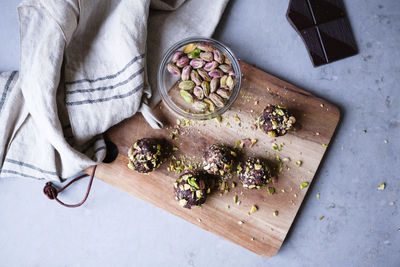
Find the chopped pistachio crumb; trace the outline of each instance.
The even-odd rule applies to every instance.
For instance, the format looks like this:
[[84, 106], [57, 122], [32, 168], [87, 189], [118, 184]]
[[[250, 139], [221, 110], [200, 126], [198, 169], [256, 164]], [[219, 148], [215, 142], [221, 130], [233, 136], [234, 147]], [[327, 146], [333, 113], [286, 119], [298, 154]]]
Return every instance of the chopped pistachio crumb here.
[[306, 188], [309, 184], [308, 182], [303, 182], [303, 184], [302, 182], [300, 186], [301, 188], [302, 189]]
[[256, 239], [253, 237], [251, 237], [251, 241], [254, 241]]
[[241, 122], [241, 121], [238, 115], [236, 113], [233, 117], [237, 122]]
[[364, 129], [363, 132], [365, 135], [367, 132], [367, 130]]
[[257, 211], [258, 209], [259, 208], [255, 205], [252, 205], [250, 212], [251, 213], [253, 213]]
[[282, 161], [287, 162], [289, 162], [291, 159], [287, 157], [286, 157], [282, 159]]
[[196, 219], [198, 220], [196, 221], [201, 222], [201, 219], [199, 218]]
[[284, 193], [286, 192], [285, 189], [281, 189], [281, 192]]
[[251, 140], [250, 148], [254, 146], [258, 141], [257, 139], [251, 139], [250, 142]]
[[242, 204], [241, 203], [240, 199], [236, 204], [238, 205]]
[[319, 136], [321, 134], [318, 132], [316, 132], [316, 135]]
[[320, 215], [319, 220], [321, 220], [325, 217], [323, 216], [321, 216]]
[[275, 188], [273, 187], [268, 187], [268, 192], [271, 196], [272, 195], [275, 193]]
[[234, 182], [232, 182], [231, 187], [234, 188], [236, 187], [236, 183]]
[[294, 197], [297, 198], [297, 194], [295, 192]]
[[244, 222], [242, 221], [238, 221], [239, 226], [240, 225], [244, 224]]
[[325, 148], [329, 146], [326, 144], [322, 144], [322, 147], [326, 147]]
[[320, 199], [320, 193], [317, 193], [317, 199]]
[[238, 196], [236, 195], [233, 197], [234, 203], [237, 203], [238, 201]]
[[301, 160], [297, 160], [299, 161], [296, 161], [296, 165], [300, 167], [302, 165], [302, 161]]
[[324, 106], [324, 104], [320, 104], [320, 107], [323, 108]]
[[258, 105], [259, 101], [258, 100], [254, 102], [254, 105]]
[[177, 125], [180, 125], [181, 123], [180, 119], [177, 119], [176, 122]]
[[273, 213], [274, 216], [278, 216], [279, 215], [279, 211], [275, 210]]
[[225, 208], [230, 209], [230, 205], [226, 205], [228, 206]]
[[177, 147], [173, 147], [173, 151], [178, 151], [180, 149]]
[[385, 183], [382, 183], [378, 186], [378, 190], [384, 190], [386, 186], [386, 184]]
[[221, 115], [220, 115], [216, 116], [215, 120], [216, 119], [218, 123], [221, 123], [222, 122], [222, 118]]

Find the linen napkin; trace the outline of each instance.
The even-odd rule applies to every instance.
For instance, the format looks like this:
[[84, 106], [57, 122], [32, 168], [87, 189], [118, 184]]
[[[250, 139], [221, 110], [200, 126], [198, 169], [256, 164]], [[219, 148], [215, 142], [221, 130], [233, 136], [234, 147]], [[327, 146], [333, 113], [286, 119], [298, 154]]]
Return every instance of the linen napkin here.
[[106, 147], [102, 135], [108, 128], [133, 115], [140, 111], [153, 128], [159, 128], [163, 125], [153, 116], [149, 104], [154, 105], [160, 99], [156, 92], [156, 75], [159, 63], [163, 54], [173, 43], [190, 36], [211, 36], [220, 18], [228, 0], [152, 0], [24, 0], [18, 8], [20, 31], [20, 72], [7, 72], [0, 75], [0, 177], [23, 177], [61, 181], [85, 169], [102, 161], [106, 153]]

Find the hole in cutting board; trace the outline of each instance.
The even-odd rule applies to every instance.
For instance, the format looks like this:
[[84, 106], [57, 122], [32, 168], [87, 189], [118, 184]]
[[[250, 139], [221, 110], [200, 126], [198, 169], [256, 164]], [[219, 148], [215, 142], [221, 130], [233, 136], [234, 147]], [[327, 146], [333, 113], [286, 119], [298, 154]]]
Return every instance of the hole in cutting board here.
[[119, 152], [117, 147], [114, 143], [110, 141], [106, 141], [106, 155], [103, 161], [103, 163], [110, 163], [114, 161], [117, 157]]

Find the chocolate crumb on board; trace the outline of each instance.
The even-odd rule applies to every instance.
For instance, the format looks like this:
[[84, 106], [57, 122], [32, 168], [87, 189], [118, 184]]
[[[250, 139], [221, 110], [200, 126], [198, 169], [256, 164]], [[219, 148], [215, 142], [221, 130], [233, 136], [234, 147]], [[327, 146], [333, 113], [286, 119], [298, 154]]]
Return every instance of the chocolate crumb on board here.
[[293, 125], [296, 121], [295, 117], [290, 114], [287, 108], [279, 105], [268, 105], [263, 111], [259, 119], [259, 127], [266, 133], [271, 137], [283, 136], [290, 130], [293, 128]]
[[207, 186], [206, 179], [198, 172], [186, 172], [179, 177], [174, 184], [174, 189], [175, 197], [181, 207], [188, 208], [190, 209], [193, 206], [199, 206], [204, 203], [205, 203], [207, 194]]

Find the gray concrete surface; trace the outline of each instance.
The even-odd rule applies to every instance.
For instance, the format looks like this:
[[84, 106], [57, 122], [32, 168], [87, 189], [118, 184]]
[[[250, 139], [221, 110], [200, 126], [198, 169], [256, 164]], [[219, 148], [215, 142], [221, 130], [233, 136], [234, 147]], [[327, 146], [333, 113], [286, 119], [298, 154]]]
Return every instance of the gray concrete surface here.
[[[85, 206], [78, 209], [66, 209], [42, 196], [43, 181], [10, 179], [0, 180], [0, 266], [230, 266], [400, 266], [400, 180], [399, 172], [400, 132], [400, 2], [396, 0], [345, 0], [360, 51], [358, 55], [323, 67], [313, 68], [301, 40], [287, 22], [285, 17], [288, 1], [263, 0], [237, 0], [230, 3], [214, 37], [229, 45], [241, 59], [310, 91], [338, 105], [342, 113], [342, 121], [313, 185], [280, 252], [272, 258], [263, 258], [205, 231], [97, 180]], [[0, 4], [0, 71], [18, 69], [18, 34], [15, 8], [19, 0], [2, 0]], [[82, 196], [87, 182], [81, 182], [62, 197], [73, 203]], [[382, 181], [388, 186], [382, 192], [376, 189]], [[319, 191], [321, 199], [315, 198]], [[321, 222], [319, 216], [326, 216]]]

